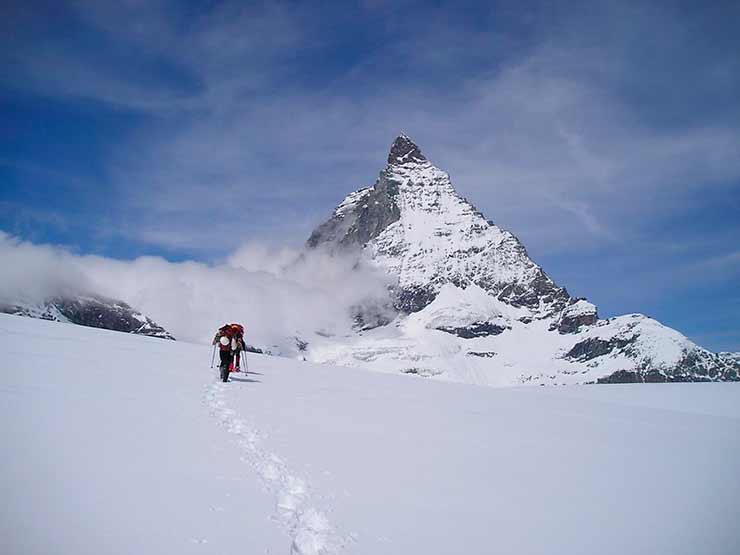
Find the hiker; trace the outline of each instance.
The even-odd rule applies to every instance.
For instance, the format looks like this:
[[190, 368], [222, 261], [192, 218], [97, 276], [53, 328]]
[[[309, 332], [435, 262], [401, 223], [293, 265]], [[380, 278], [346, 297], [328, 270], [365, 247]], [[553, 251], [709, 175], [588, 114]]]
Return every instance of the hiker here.
[[236, 349], [232, 351], [233, 355], [233, 360], [230, 369], [236, 372], [239, 372], [241, 368], [241, 364], [242, 352], [246, 350], [244, 339], [244, 327], [240, 324], [229, 324], [236, 341]]
[[243, 337], [244, 329], [241, 324], [226, 324], [219, 329], [214, 337], [212, 344], [219, 346], [220, 362], [220, 376], [223, 382], [228, 382], [228, 377], [230, 372], [234, 371], [238, 372], [241, 360], [241, 352], [245, 350], [245, 346]]

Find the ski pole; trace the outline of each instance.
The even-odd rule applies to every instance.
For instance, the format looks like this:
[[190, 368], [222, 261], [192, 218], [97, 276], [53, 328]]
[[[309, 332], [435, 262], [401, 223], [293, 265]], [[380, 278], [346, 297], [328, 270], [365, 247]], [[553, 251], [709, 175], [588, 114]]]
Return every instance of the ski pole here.
[[212, 357], [211, 368], [215, 367], [214, 366], [215, 356], [216, 349], [216, 345], [214, 345], [213, 348]]
[[245, 370], [245, 374], [249, 373], [248, 372], [248, 364], [246, 354], [247, 352], [245, 348], [242, 353], [242, 357], [244, 362]]

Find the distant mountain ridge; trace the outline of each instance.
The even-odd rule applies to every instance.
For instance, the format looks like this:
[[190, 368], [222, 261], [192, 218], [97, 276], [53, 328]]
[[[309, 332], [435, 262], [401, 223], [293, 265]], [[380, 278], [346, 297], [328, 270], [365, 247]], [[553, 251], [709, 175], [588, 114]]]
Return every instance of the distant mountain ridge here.
[[338, 256], [363, 256], [396, 280], [392, 288], [393, 318], [371, 319], [358, 312], [358, 334], [335, 339], [321, 334], [309, 340], [303, 355], [314, 361], [365, 366], [467, 382], [503, 385], [522, 383], [557, 383], [738, 380], [740, 362], [734, 355], [709, 353], [679, 333], [639, 313], [602, 320], [592, 302], [571, 297], [565, 288], [556, 284], [528, 255], [525, 247], [512, 233], [497, 226], [454, 190], [449, 175], [433, 165], [407, 135], [402, 134], [392, 143], [387, 162], [374, 185], [349, 194], [326, 221], [317, 227], [306, 242], [309, 249], [324, 248]]
[[55, 296], [42, 302], [34, 303], [15, 302], [11, 303], [0, 303], [0, 312], [55, 321], [71, 323], [90, 327], [94, 327], [171, 340], [175, 339], [170, 333], [147, 316], [139, 312], [123, 301], [112, 299], [98, 295], [79, 295]]

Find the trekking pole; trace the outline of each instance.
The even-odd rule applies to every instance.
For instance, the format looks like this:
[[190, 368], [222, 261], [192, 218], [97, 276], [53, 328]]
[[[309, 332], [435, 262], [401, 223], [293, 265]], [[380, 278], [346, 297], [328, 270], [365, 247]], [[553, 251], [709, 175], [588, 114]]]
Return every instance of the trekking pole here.
[[211, 366], [211, 370], [214, 366], [215, 358], [216, 346], [215, 344], [213, 347]]

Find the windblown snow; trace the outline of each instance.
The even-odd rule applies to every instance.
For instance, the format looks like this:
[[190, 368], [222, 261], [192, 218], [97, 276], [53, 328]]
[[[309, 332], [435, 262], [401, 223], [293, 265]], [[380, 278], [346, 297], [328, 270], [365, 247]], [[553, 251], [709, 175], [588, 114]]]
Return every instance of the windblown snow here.
[[[481, 553], [622, 555], [631, 553], [731, 555], [740, 545], [736, 517], [740, 512], [740, 388], [735, 383], [614, 385], [559, 388], [486, 388], [254, 355], [248, 358], [249, 374], [233, 374], [230, 383], [220, 383], [210, 365], [211, 349], [205, 346], [0, 314], [0, 425], [3, 453], [0, 459], [0, 552], [11, 554], [249, 553], [338, 554], [422, 554]], [[403, 325], [422, 328], [460, 324], [449, 296], [443, 291], [427, 313]], [[480, 317], [510, 321], [513, 333], [525, 334], [510, 314], [473, 301], [480, 292], [466, 290]], [[645, 346], [675, 357], [683, 340]], [[434, 346], [443, 351], [452, 333], [435, 331]], [[588, 331], [590, 337], [613, 336], [612, 323]], [[629, 315], [635, 326], [657, 325]]]

